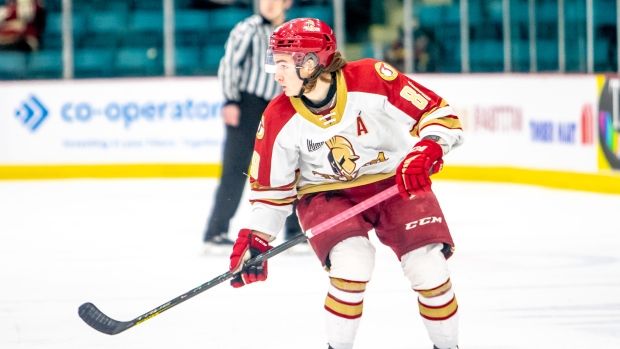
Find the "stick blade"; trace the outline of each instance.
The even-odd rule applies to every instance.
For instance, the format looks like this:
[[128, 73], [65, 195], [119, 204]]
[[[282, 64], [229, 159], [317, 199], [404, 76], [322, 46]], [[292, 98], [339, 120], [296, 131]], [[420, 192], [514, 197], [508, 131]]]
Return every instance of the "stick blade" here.
[[110, 335], [114, 335], [123, 331], [132, 326], [132, 322], [123, 322], [112, 319], [106, 315], [93, 304], [89, 302], [81, 305], [78, 310], [78, 313], [81, 319], [97, 331]]

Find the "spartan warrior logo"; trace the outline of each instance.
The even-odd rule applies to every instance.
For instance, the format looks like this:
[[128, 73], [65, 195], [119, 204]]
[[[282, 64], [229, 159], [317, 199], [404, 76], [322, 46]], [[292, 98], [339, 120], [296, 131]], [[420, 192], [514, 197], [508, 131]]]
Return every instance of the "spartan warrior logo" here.
[[328, 157], [331, 166], [334, 173], [345, 177], [349, 180], [351, 180], [356, 171], [356, 161], [360, 158], [356, 154], [350, 142], [345, 138], [341, 136], [335, 136], [326, 142], [326, 143], [330, 150]]
[[[359, 170], [356, 161], [361, 158], [356, 154], [350, 141], [344, 137], [340, 136], [335, 136], [324, 143], [329, 147], [328, 160], [334, 175], [330, 174], [323, 174], [313, 170], [313, 174], [321, 176], [326, 179], [330, 179], [342, 181], [350, 181], [357, 177]], [[366, 166], [375, 164], [386, 160], [385, 156], [383, 152], [379, 152], [377, 158], [362, 165], [360, 168]]]

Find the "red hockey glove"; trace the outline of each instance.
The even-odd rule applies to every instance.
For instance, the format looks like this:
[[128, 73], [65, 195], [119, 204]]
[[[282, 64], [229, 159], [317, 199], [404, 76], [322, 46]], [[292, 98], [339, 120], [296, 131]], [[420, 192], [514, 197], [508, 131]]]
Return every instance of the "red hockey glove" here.
[[442, 157], [443, 151], [439, 144], [429, 139], [423, 139], [414, 146], [412, 150], [399, 165], [396, 171], [396, 181], [401, 196], [408, 199], [413, 195], [420, 192], [430, 191], [431, 184], [430, 175], [440, 171], [443, 163]]
[[255, 234], [249, 229], [241, 229], [234, 245], [232, 253], [230, 257], [230, 266], [229, 270], [234, 273], [238, 273], [231, 281], [231, 285], [236, 288], [240, 287], [253, 282], [266, 280], [268, 273], [268, 268], [267, 261], [257, 264], [243, 266], [245, 262], [250, 259], [272, 248], [267, 241]]

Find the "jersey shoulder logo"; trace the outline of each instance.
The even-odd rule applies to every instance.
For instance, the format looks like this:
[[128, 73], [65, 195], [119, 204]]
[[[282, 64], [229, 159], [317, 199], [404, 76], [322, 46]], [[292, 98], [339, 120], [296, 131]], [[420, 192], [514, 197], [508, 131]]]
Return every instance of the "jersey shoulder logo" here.
[[380, 62], [375, 63], [374, 67], [377, 72], [381, 78], [387, 81], [393, 81], [398, 75], [398, 73], [396, 69], [390, 65], [384, 62], [380, 61]]

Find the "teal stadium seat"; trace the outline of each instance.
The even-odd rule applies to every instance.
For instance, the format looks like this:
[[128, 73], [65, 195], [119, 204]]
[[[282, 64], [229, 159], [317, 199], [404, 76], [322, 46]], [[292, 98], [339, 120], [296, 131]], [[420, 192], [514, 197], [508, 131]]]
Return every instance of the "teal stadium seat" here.
[[85, 34], [79, 44], [82, 47], [100, 47], [111, 48], [116, 47], [122, 34], [126, 31], [128, 22], [128, 13], [121, 11], [99, 11], [85, 14], [86, 30]]
[[145, 10], [135, 10], [129, 18], [128, 30], [138, 32], [142, 31], [153, 32], [158, 32], [161, 34], [163, 31], [163, 14], [161, 11]]
[[163, 52], [160, 50], [156, 50], [150, 51], [154, 54], [151, 58], [148, 52], [152, 49], [136, 48], [130, 48], [124, 47], [117, 50], [115, 69], [115, 73], [121, 76], [146, 76], [163, 75]]
[[[45, 29], [42, 38], [42, 47], [45, 49], [62, 49], [62, 13], [58, 12], [50, 12], [47, 16]], [[75, 12], [72, 17], [72, 22], [74, 38], [74, 43], [79, 43], [83, 38], [86, 28], [86, 19], [84, 13], [79, 12]]]
[[209, 11], [209, 32], [212, 33], [228, 33], [232, 30], [235, 25], [244, 19], [252, 14], [252, 10], [250, 9], [232, 7], [228, 8], [216, 9]]
[[75, 74], [76, 78], [108, 77], [112, 76], [114, 63], [115, 51], [110, 49], [103, 49], [96, 48], [92, 49], [79, 49], [75, 51], [74, 62]]
[[61, 78], [63, 66], [62, 57], [62, 50], [41, 50], [31, 53], [28, 62], [28, 78]]
[[204, 68], [208, 74], [213, 74], [217, 73], [218, 66], [221, 59], [224, 55], [224, 45], [208, 45], [203, 48], [202, 57], [202, 63]]
[[470, 63], [472, 72], [499, 71], [503, 71], [503, 45], [501, 42], [494, 40], [478, 40], [470, 43]]
[[537, 22], [542, 23], [557, 23], [558, 17], [557, 2], [552, 2], [549, 1], [545, 2], [540, 2], [536, 9], [536, 14]]
[[176, 68], [176, 75], [194, 75], [203, 73], [207, 70], [202, 65], [200, 58], [201, 52], [199, 48], [191, 47], [177, 47], [176, 50], [175, 60]]
[[[163, 1], [161, 0], [118, 0], [121, 1], [131, 2], [132, 7], [137, 10], [156, 10], [163, 11]], [[175, 2], [177, 1], [179, 0], [175, 0]], [[105, 1], [107, 0], [102, 0]]]
[[537, 43], [537, 49], [538, 71], [558, 71], [558, 45], [556, 40], [549, 39], [547, 40], [539, 40]]
[[595, 2], [594, 11], [594, 25], [597, 26], [605, 25], [612, 26], [616, 25], [617, 21], [620, 21], [616, 17], [616, 0], [603, 0]]
[[421, 28], [422, 27], [430, 27], [434, 28], [443, 24], [445, 16], [444, 6], [428, 5], [424, 6], [420, 6], [418, 15]]
[[520, 40], [518, 41], [514, 41], [512, 47], [512, 67], [513, 71], [521, 72], [525, 71], [529, 71], [530, 64], [529, 59], [529, 41]]
[[204, 41], [203, 37], [210, 35], [209, 30], [209, 16], [207, 11], [201, 10], [181, 10], [176, 11], [175, 20], [175, 42], [181, 46], [198, 46]]
[[149, 10], [137, 10], [130, 14], [129, 19], [128, 30], [122, 36], [122, 45], [126, 47], [163, 47], [163, 14], [161, 11]]
[[[610, 46], [608, 41], [604, 40], [597, 40], [594, 44], [594, 67], [596, 71], [605, 71], [610, 72], [616, 67], [612, 66], [612, 61], [610, 61], [610, 54], [609, 50]], [[615, 54], [615, 52], [612, 53]]]
[[287, 14], [287, 18], [317, 18], [327, 23], [331, 26], [334, 26], [333, 19], [333, 14], [332, 7], [327, 5], [313, 5], [311, 6], [294, 6], [289, 10]]
[[42, 47], [49, 49], [58, 49], [62, 47], [62, 14], [59, 12], [52, 12], [47, 14], [45, 30], [44, 30], [42, 38]]
[[22, 52], [10, 51], [4, 51], [0, 56], [0, 79], [5, 80], [10, 80], [21, 79], [25, 78], [26, 74], [27, 64], [27, 54]]

